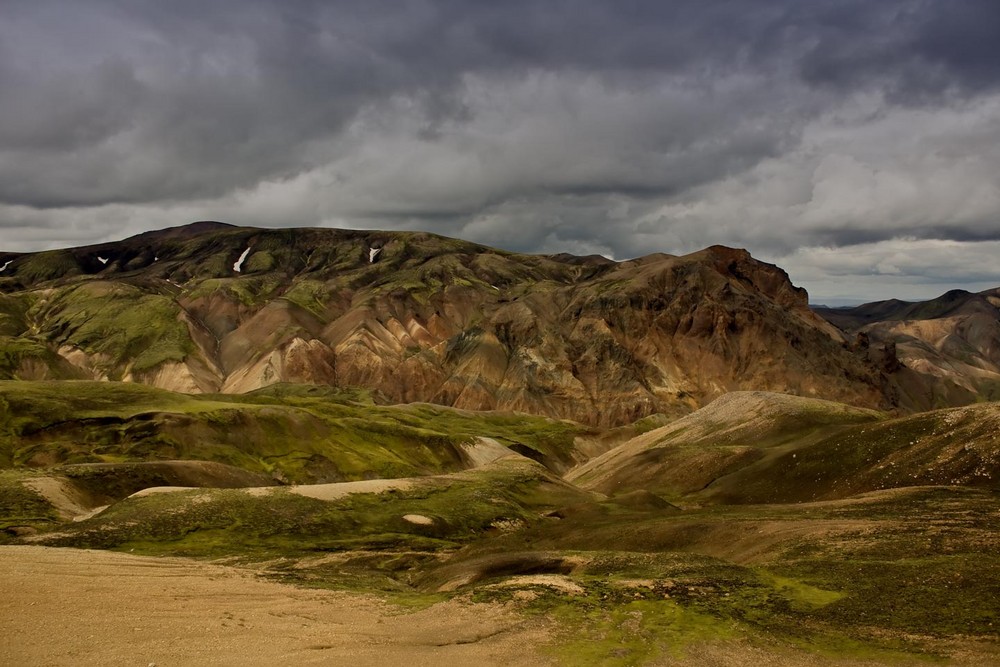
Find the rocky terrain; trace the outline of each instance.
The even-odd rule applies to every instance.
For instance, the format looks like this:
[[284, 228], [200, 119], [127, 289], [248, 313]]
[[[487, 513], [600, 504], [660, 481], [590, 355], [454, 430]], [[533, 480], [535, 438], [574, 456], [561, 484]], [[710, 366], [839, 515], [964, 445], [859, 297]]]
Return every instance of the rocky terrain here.
[[0, 253], [0, 377], [14, 379], [112, 379], [186, 392], [242, 393], [280, 382], [368, 388], [380, 402], [430, 402], [473, 410], [514, 410], [604, 426], [622, 425], [654, 413], [683, 414], [730, 390], [763, 389], [830, 398], [868, 407], [892, 407], [881, 368], [846, 347], [844, 334], [808, 309], [807, 296], [780, 268], [756, 261], [745, 251], [716, 246], [684, 257], [657, 254], [619, 263], [597, 257], [519, 255], [429, 234], [321, 229], [271, 230], [232, 227], [218, 223], [198, 223], [95, 246], [21, 255]]
[[856, 348], [865, 351], [870, 359], [888, 369], [897, 401], [902, 405], [917, 409], [965, 404], [980, 400], [1000, 399], [1000, 288], [977, 293], [955, 290], [927, 302], [883, 301], [850, 308], [815, 308], [816, 312], [854, 339]]

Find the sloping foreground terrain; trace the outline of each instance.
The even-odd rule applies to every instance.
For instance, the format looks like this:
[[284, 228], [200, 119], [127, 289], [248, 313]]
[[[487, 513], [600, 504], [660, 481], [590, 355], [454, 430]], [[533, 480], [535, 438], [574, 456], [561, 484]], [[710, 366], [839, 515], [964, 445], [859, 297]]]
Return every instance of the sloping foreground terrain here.
[[[760, 392], [734, 392], [677, 421], [647, 421], [603, 435], [574, 424], [521, 416], [480, 415], [424, 406], [378, 407], [355, 395], [276, 386], [291, 408], [271, 418], [299, 423], [302, 410], [323, 422], [352, 413], [337, 436], [350, 446], [406, 461], [405, 474], [389, 476], [341, 465], [336, 438], [316, 439], [315, 449], [339, 471], [320, 483], [292, 465], [269, 472], [257, 462], [267, 439], [224, 440], [224, 431], [186, 430], [184, 450], [151, 452], [143, 462], [125, 433], [110, 442], [96, 438], [96, 420], [150, 415], [157, 432], [174, 413], [209, 422], [217, 409], [274, 409], [274, 394], [191, 397], [133, 385], [106, 385], [111, 399], [101, 405], [93, 383], [9, 383], [1, 383], [7, 402], [30, 396], [2, 426], [10, 468], [0, 475], [0, 513], [4, 517], [0, 563], [3, 588], [28, 601], [25, 570], [67, 594], [121, 595], [134, 606], [127, 578], [175, 566], [76, 551], [65, 557], [37, 548], [72, 547], [221, 561], [252, 579], [221, 592], [210, 579], [236, 575], [220, 571], [160, 588], [165, 598], [148, 597], [151, 616], [172, 628], [194, 625], [203, 644], [248, 651], [256, 632], [291, 634], [262, 653], [321, 661], [353, 642], [360, 665], [380, 646], [389, 665], [411, 644], [414, 664], [448, 656], [489, 664], [510, 664], [505, 647], [522, 640], [531, 643], [517, 659], [522, 664], [613, 665], [757, 665], [996, 664], [1000, 659], [1000, 406], [990, 403], [900, 418], [832, 402]], [[115, 610], [94, 611], [109, 626], [84, 621], [87, 633], [46, 646], [16, 641], [7, 650], [57, 662], [71, 650], [83, 665], [124, 654], [120, 664], [191, 662], [197, 648], [178, 641], [168, 646], [149, 640], [154, 621], [125, 622]], [[122, 589], [81, 580], [66, 560], [121, 574]], [[61, 496], [95, 494], [107, 478], [102, 505], [74, 514], [58, 507]], [[55, 425], [84, 429], [64, 440], [51, 439], [53, 466], [45, 465], [45, 441], [24, 439]], [[356, 602], [360, 627], [338, 616], [341, 602], [375, 592], [388, 602], [373, 612], [369, 597]], [[382, 440], [366, 423], [418, 419], [397, 439]], [[68, 628], [78, 605], [63, 611], [46, 602], [43, 617]], [[551, 435], [537, 441], [516, 427], [519, 419]], [[463, 427], [444, 439], [433, 429], [453, 420]], [[469, 613], [482, 618], [482, 632], [466, 633]], [[13, 615], [4, 614], [4, 636], [15, 637]], [[228, 427], [238, 434], [253, 429], [236, 420]], [[297, 586], [269, 589], [260, 578]], [[203, 614], [197, 610], [199, 590], [207, 597]], [[130, 645], [144, 648], [143, 656], [124, 653]], [[398, 618], [398, 634], [381, 627]], [[179, 612], [177, 595], [193, 601]], [[31, 467], [16, 452], [30, 452]]]
[[642, 435], [573, 470], [567, 477], [581, 487], [616, 494], [639, 490], [653, 491], [666, 497], [717, 503], [767, 503], [838, 499], [872, 491], [907, 486], [950, 485], [995, 489], [1000, 483], [1000, 404], [992, 402], [887, 420], [878, 413], [821, 400], [756, 392], [738, 392], [722, 397], [700, 411]]
[[784, 271], [753, 259], [746, 251], [716, 246], [682, 257], [658, 254], [618, 263], [599, 257], [520, 255], [430, 234], [319, 229], [267, 230], [206, 223], [147, 233], [115, 243], [29, 254], [0, 253], [0, 377], [29, 380], [76, 378], [120, 380], [191, 393], [242, 393], [280, 382], [367, 388], [379, 402], [429, 402], [474, 410], [514, 410], [603, 426], [619, 426], [654, 413], [683, 414], [732, 389], [764, 389], [829, 398], [870, 407], [892, 407], [882, 369], [846, 346], [843, 334], [809, 309], [805, 291], [792, 285]]

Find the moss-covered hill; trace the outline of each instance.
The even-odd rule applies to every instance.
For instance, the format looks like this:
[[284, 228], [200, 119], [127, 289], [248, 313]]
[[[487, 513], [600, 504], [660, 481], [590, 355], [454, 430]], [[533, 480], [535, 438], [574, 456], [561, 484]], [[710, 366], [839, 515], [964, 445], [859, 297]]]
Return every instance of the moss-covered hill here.
[[[304, 585], [389, 593], [408, 603], [425, 604], [450, 596], [501, 602], [526, 617], [553, 623], [557, 633], [550, 651], [564, 665], [697, 664], [708, 650], [724, 665], [733, 652], [787, 664], [992, 664], [999, 655], [1000, 513], [996, 483], [1000, 411], [994, 403], [900, 418], [842, 404], [763, 392], [735, 393], [666, 426], [652, 419], [605, 434], [569, 422], [512, 414], [473, 413], [423, 404], [376, 407], [363, 392], [280, 384], [245, 395], [186, 395], [125, 383], [0, 381], [0, 438], [7, 467], [0, 471], [0, 542], [123, 550], [137, 553], [227, 559], [279, 580]], [[568, 465], [632, 435], [632, 439], [559, 478]], [[358, 480], [316, 484], [280, 485], [280, 481]]]
[[561, 471], [579, 458], [573, 439], [586, 431], [574, 423], [524, 415], [467, 412], [433, 405], [375, 406], [363, 392], [348, 392], [319, 387], [276, 385], [245, 395], [185, 395], [136, 384], [107, 382], [46, 382], [0, 381], [0, 468], [33, 468], [72, 464], [196, 460], [223, 463], [290, 482], [324, 482], [422, 475], [461, 470], [470, 465], [464, 446], [478, 438], [488, 438]]

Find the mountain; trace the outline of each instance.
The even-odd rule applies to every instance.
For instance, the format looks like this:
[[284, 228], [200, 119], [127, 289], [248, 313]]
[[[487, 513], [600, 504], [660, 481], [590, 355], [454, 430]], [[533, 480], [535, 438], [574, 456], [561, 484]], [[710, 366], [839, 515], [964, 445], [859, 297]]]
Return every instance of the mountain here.
[[267, 230], [201, 222], [98, 245], [26, 254], [0, 254], [0, 379], [116, 379], [190, 393], [242, 393], [280, 382], [365, 387], [381, 402], [430, 402], [473, 410], [513, 410], [607, 426], [626, 424], [651, 413], [684, 414], [731, 390], [760, 389], [822, 397], [870, 407], [890, 407], [878, 365], [849, 350], [843, 334], [809, 309], [805, 291], [792, 285], [785, 271], [753, 259], [746, 251], [716, 246], [685, 256], [655, 254], [624, 262], [567, 255], [522, 255], [425, 233], [308, 229]]
[[866, 304], [851, 308], [814, 308], [816, 312], [856, 340], [859, 346], [869, 351], [869, 358], [880, 362], [890, 371], [890, 381], [902, 405], [915, 409], [970, 403], [979, 400], [995, 400], [1000, 397], [1000, 288], [977, 293], [952, 290], [935, 299], [923, 302], [885, 301]]

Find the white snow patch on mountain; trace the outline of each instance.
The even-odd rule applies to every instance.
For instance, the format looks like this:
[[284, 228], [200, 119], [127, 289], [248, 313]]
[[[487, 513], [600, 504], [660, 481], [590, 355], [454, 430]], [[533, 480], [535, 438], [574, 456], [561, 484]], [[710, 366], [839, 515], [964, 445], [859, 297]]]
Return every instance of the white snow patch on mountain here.
[[238, 260], [234, 264], [232, 269], [236, 272], [241, 272], [241, 267], [246, 258], [250, 251], [249, 246], [240, 256]]

